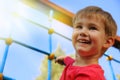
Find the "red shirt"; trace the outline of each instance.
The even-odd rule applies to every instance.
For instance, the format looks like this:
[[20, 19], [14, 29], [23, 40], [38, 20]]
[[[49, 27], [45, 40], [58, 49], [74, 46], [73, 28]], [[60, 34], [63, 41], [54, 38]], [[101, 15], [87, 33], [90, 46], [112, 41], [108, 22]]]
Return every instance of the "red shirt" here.
[[64, 70], [60, 79], [61, 80], [105, 80], [104, 73], [104, 72], [100, 66], [101, 65], [95, 64], [91, 65], [82, 67], [78, 66], [72, 66], [72, 65], [74, 61], [72, 58], [68, 57], [67, 56], [64, 60], [64, 62], [66, 65], [66, 66]]

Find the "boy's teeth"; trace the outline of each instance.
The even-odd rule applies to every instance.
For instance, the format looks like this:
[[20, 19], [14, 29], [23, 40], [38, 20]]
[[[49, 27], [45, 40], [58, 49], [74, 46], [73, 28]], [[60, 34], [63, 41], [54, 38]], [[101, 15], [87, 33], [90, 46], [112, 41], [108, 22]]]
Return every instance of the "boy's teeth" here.
[[86, 40], [79, 40], [79, 42], [84, 43], [90, 43], [90, 41]]

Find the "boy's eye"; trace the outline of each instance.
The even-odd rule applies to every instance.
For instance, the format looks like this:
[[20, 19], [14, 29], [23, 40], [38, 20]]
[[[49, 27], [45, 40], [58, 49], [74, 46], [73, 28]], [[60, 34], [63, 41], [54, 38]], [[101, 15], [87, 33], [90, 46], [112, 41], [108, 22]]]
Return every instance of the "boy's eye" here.
[[97, 28], [93, 26], [88, 29], [92, 30], [97, 30]]
[[76, 26], [77, 29], [82, 29], [82, 26]]

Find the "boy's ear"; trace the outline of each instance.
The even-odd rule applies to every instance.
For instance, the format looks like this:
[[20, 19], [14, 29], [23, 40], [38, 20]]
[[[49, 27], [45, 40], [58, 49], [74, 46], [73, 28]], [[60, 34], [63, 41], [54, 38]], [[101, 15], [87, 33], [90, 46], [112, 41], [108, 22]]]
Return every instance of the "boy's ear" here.
[[113, 46], [114, 42], [115, 42], [115, 38], [114, 37], [110, 37], [106, 39], [106, 43], [104, 44], [104, 48], [108, 48], [112, 46]]

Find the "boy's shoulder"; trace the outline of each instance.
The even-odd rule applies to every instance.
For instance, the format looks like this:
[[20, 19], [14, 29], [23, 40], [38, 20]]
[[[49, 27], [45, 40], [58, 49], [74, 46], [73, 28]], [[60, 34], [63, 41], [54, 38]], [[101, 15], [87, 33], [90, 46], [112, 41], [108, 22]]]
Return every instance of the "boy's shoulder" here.
[[65, 65], [69, 65], [72, 64], [75, 60], [72, 58], [68, 56], [67, 55], [64, 59], [64, 60]]

